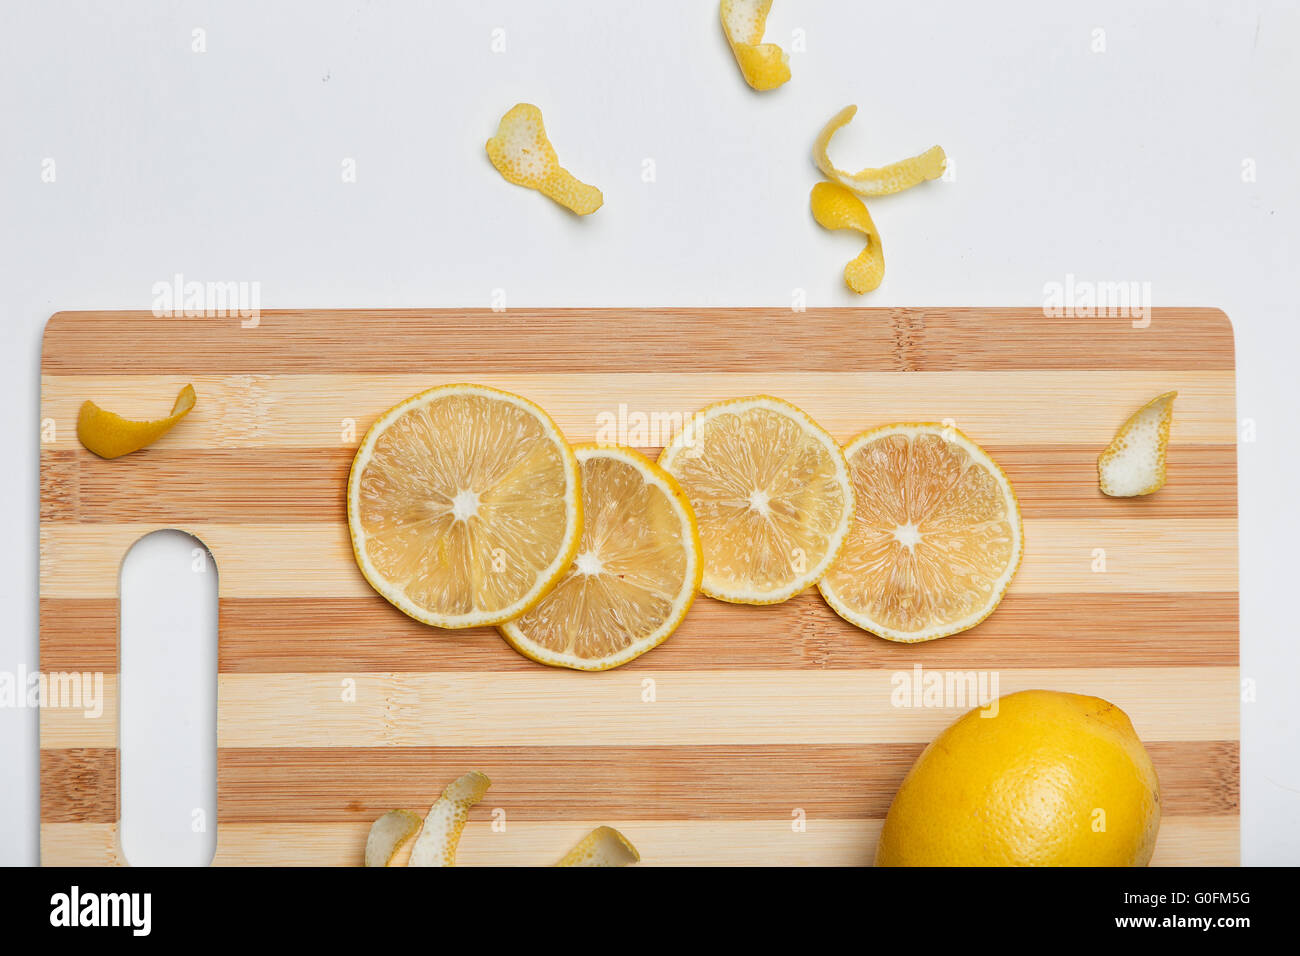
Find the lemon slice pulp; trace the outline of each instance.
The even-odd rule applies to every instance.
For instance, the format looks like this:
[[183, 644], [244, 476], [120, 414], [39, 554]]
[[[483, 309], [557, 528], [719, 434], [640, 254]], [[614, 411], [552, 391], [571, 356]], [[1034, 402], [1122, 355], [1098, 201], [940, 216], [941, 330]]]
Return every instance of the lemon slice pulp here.
[[432, 388], [401, 403], [383, 415], [367, 433], [353, 462], [348, 489], [348, 520], [357, 564], [375, 590], [409, 616], [428, 624], [450, 628], [495, 624], [519, 615], [541, 599], [567, 569], [577, 548], [581, 527], [581, 496], [576, 458], [552, 420], [536, 405], [518, 396], [484, 386], [459, 384]]
[[604, 670], [624, 664], [662, 643], [681, 623], [699, 587], [703, 564], [695, 519], [685, 495], [673, 477], [631, 448], [579, 444], [574, 450], [581, 469], [584, 523], [581, 542], [575, 560], [556, 587], [533, 608], [500, 629], [515, 648], [534, 661], [581, 670]]
[[832, 609], [855, 625], [887, 639], [902, 642], [921, 642], [950, 635], [974, 626], [990, 614], [1003, 597], [1019, 565], [1023, 547], [1022, 523], [1015, 493], [1003, 470], [977, 445], [955, 428], [940, 424], [896, 424], [869, 431], [853, 439], [845, 449], [857, 502], [853, 528], [843, 549], [818, 586]]
[[806, 414], [789, 403], [765, 395], [721, 402], [700, 411], [663, 451], [659, 463], [683, 485], [695, 512], [704, 553], [703, 593], [731, 603], [768, 604], [782, 602], [817, 582], [845, 540], [853, 510], [853, 494], [843, 453], [831, 436]]

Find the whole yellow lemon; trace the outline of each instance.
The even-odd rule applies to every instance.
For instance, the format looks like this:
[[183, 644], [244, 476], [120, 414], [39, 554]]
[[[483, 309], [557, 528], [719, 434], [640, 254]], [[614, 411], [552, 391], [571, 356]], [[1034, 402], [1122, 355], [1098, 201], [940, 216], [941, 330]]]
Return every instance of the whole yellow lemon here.
[[1150, 862], [1159, 826], [1160, 798], [1156, 770], [1125, 712], [1101, 698], [1036, 689], [999, 698], [994, 708], [972, 710], [943, 731], [922, 753], [905, 778], [888, 811], [876, 852], [877, 866], [1142, 866]]

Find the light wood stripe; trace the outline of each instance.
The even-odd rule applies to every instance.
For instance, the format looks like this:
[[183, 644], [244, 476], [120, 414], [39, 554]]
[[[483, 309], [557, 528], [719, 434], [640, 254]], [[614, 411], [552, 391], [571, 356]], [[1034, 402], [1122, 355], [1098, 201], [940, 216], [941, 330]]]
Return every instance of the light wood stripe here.
[[[655, 670], [912, 667], [1017, 667], [1026, 663], [1025, 641], [1036, 641], [1032, 660], [1040, 667], [1090, 667], [1234, 665], [1238, 662], [1238, 597], [1235, 592], [1057, 595], [1012, 593], [987, 620], [962, 636], [918, 645], [902, 645], [872, 637], [834, 616], [816, 593], [805, 593], [783, 604], [737, 612], [734, 608], [702, 597], [669, 642], [624, 669]], [[354, 599], [228, 598], [219, 601], [219, 670], [225, 673], [344, 672], [534, 671], [537, 665], [511, 650], [492, 629], [474, 629], [451, 636], [410, 619], [378, 597]], [[41, 599], [41, 668], [46, 671], [116, 671], [118, 667], [118, 607], [115, 599]]]
[[[495, 781], [485, 808], [503, 809], [511, 820], [554, 820], [600, 816], [645, 819], [754, 819], [781, 816], [798, 806], [820, 820], [883, 816], [924, 743], [849, 745], [651, 746], [329, 748], [221, 749], [217, 757], [219, 823], [342, 822], [376, 818], [393, 807], [425, 808], [446, 783], [473, 766]], [[1147, 744], [1160, 780], [1162, 811], [1173, 816], [1237, 812], [1238, 744], [1234, 741], [1155, 742]], [[110, 822], [116, 819], [117, 750], [91, 749], [45, 751], [44, 771], [51, 783], [69, 774], [81, 784], [73, 793], [57, 793], [42, 809], [46, 822]]]
[[[927, 742], [965, 709], [896, 708], [890, 702], [892, 671], [770, 672], [615, 672], [605, 674], [551, 673], [424, 675], [219, 675], [218, 743], [220, 747], [474, 745], [717, 744]], [[999, 671], [999, 694], [1034, 688], [1057, 688], [1106, 698], [1127, 711], [1143, 741], [1236, 739], [1238, 733], [1237, 668], [1126, 668], [1121, 670], [1033, 669]], [[357, 701], [340, 700], [346, 679], [356, 680]], [[655, 703], [642, 702], [646, 678], [655, 680]]]
[[[341, 519], [341, 506], [354, 453], [350, 446], [295, 450], [277, 448], [156, 451], [137, 457], [129, 469], [82, 451], [47, 451], [42, 453], [42, 521], [105, 523], [134, 521], [193, 522], [321, 522]], [[986, 449], [1009, 474], [1026, 518], [1178, 518], [1234, 517], [1236, 513], [1236, 447], [1231, 445], [1174, 445], [1169, 456], [1170, 481], [1160, 494], [1146, 499], [1108, 499], [1097, 490], [1096, 449], [1081, 445], [991, 447]], [[648, 447], [642, 450], [655, 459], [661, 449]]]
[[[118, 743], [118, 730], [119, 674], [104, 672], [102, 698], [97, 704], [99, 711], [98, 716], [93, 716], [83, 707], [45, 707], [40, 712], [39, 731], [40, 745], [43, 750], [117, 747]], [[43, 761], [42, 773], [46, 773]]]
[[[510, 746], [819, 743], [927, 742], [972, 704], [960, 700], [951, 708], [897, 707], [891, 703], [891, 690], [914, 673], [910, 668], [820, 671], [614, 671], [595, 674], [536, 668], [528, 672], [432, 674], [304, 673], [218, 675], [218, 746], [223, 747]], [[996, 669], [996, 695], [1040, 687], [1101, 696], [1127, 711], [1143, 741], [1238, 739], [1238, 673], [1235, 667]], [[41, 744], [45, 749], [115, 746], [117, 682], [105, 678], [104, 717], [89, 720], [79, 710], [51, 709], [42, 713]], [[642, 701], [647, 679], [654, 681], [655, 702]], [[344, 691], [355, 687], [355, 701], [344, 700]]]
[[[479, 383], [514, 391], [540, 404], [573, 442], [597, 439], [602, 415], [618, 415], [620, 403], [630, 412], [684, 417], [712, 402], [748, 394], [772, 394], [797, 404], [842, 442], [865, 429], [893, 421], [942, 421], [948, 418], [982, 446], [1073, 443], [1094, 446], [1099, 454], [1131, 413], [1156, 394], [1177, 388], [1173, 441], [1180, 444], [1234, 444], [1236, 437], [1233, 371], [1208, 369], [1164, 370], [1142, 368], [1130, 371], [1080, 371], [1065, 375], [1052, 371], [848, 372], [674, 373], [653, 372], [533, 374], [503, 373], [485, 377]], [[184, 422], [152, 446], [155, 450], [286, 447], [356, 447], [365, 431], [387, 408], [425, 388], [466, 379], [464, 368], [442, 374], [432, 368], [424, 374], [236, 375], [42, 376], [42, 417], [55, 422], [54, 441], [43, 444], [47, 450], [76, 449], [75, 422], [79, 406], [88, 398], [127, 417], [155, 418], [166, 411], [182, 384], [193, 383], [199, 401]], [[674, 429], [665, 417], [660, 439], [624, 436], [623, 444], [665, 445]]]
[[[1231, 519], [1169, 519], [1127, 520], [1041, 519], [1024, 521], [1025, 558], [1012, 587], [1019, 593], [1126, 593], [1232, 591], [1237, 589], [1236, 522]], [[220, 597], [287, 597], [358, 598], [373, 594], [356, 566], [345, 524], [177, 524], [203, 541], [216, 557]], [[41, 596], [47, 598], [103, 598], [117, 595], [120, 563], [132, 544], [158, 527], [150, 524], [46, 524], [41, 527]], [[1094, 551], [1105, 550], [1106, 572], [1093, 572]]]
[[[635, 842], [645, 865], [714, 866], [775, 865], [869, 865], [883, 820], [809, 820], [805, 833], [793, 832], [789, 817], [772, 820], [718, 821], [647, 821], [605, 818], [582, 820], [507, 823], [505, 833], [493, 831], [491, 822], [472, 821], [464, 831], [457, 857], [458, 866], [507, 865], [534, 866], [555, 861], [594, 826], [615, 825]], [[351, 823], [311, 824], [231, 824], [218, 826], [215, 865], [320, 866], [359, 865], [370, 821]], [[1240, 859], [1239, 818], [1235, 815], [1168, 817], [1162, 821], [1152, 866], [1236, 866]], [[43, 865], [85, 866], [125, 863], [114, 823], [42, 823], [41, 854]]]
[[[475, 373], [510, 371], [618, 371], [657, 367], [709, 372], [795, 370], [832, 371], [848, 366], [875, 370], [945, 370], [1036, 367], [1056, 369], [1233, 367], [1233, 332], [1226, 314], [1214, 309], [1170, 308], [1153, 310], [1149, 327], [1134, 330], [1130, 317], [1048, 317], [1039, 308], [811, 309], [796, 313], [784, 308], [510, 310], [504, 313], [484, 309], [265, 311], [256, 328], [241, 328], [240, 318], [157, 318], [145, 312], [58, 313], [46, 325], [42, 362], [46, 372], [166, 373], [367, 370], [421, 372], [450, 362]], [[528, 348], [485, 349], [488, 338], [513, 344], [527, 338]]]

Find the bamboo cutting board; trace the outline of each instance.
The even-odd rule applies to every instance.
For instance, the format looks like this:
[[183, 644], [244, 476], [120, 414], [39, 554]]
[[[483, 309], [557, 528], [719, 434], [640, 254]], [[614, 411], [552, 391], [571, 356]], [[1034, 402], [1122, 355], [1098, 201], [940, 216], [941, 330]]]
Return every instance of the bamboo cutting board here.
[[[209, 546], [219, 571], [217, 864], [358, 864], [370, 822], [394, 806], [424, 811], [448, 781], [473, 768], [495, 781], [462, 839], [461, 863], [550, 863], [592, 825], [614, 824], [655, 864], [866, 864], [895, 788], [923, 746], [965, 708], [894, 707], [890, 692], [916, 670], [996, 675], [999, 694], [1037, 687], [1100, 695], [1126, 709], [1157, 764], [1165, 811], [1154, 863], [1235, 865], [1239, 857], [1238, 584], [1233, 332], [1225, 314], [1209, 309], [1158, 309], [1145, 329], [1124, 318], [1047, 318], [1039, 310], [653, 310], [549, 311], [312, 311], [264, 313], [254, 329], [225, 318], [157, 318], [147, 313], [62, 313], [49, 320], [43, 354], [41, 479], [41, 670], [106, 672], [104, 716], [50, 708], [41, 713], [41, 845], [44, 864], [118, 863], [118, 573], [123, 555], [138, 538], [161, 527], [189, 530]], [[614, 672], [581, 675], [527, 662], [490, 629], [443, 633], [407, 619], [369, 589], [352, 561], [343, 494], [356, 444], [377, 415], [407, 395], [449, 381], [473, 381], [515, 391], [546, 407], [571, 440], [591, 440], [612, 415], [635, 428], [638, 413], [687, 414], [714, 400], [764, 391], [797, 403], [841, 439], [886, 421], [952, 420], [1005, 467], [1022, 502], [1026, 558], [1002, 607], [972, 632], [922, 645], [893, 645], [842, 623], [813, 591], [771, 608], [734, 607], [700, 597], [678, 632], [662, 647]], [[1095, 458], [1130, 412], [1168, 389], [1178, 389], [1167, 487], [1150, 499], [1106, 500], [1096, 489]], [[191, 416], [151, 448], [116, 461], [97, 460], [75, 441], [76, 410], [87, 397], [128, 417], [154, 417], [190, 381], [199, 397]], [[342, 700], [345, 680], [355, 681], [356, 701]]]

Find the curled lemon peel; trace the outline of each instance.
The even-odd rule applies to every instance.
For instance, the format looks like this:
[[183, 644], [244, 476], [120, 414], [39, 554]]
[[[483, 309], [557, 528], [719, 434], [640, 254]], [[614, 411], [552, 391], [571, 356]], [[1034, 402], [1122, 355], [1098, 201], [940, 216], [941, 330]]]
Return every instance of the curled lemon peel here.
[[639, 853], [630, 841], [616, 829], [606, 826], [601, 826], [591, 831], [560, 860], [555, 865], [559, 867], [619, 867], [639, 862], [640, 858]]
[[[454, 867], [457, 848], [471, 807], [480, 801], [491, 785], [489, 777], [473, 770], [448, 785], [422, 822], [418, 814], [406, 809], [395, 809], [378, 818], [371, 826], [365, 846], [364, 865], [368, 867], [390, 866], [408, 841], [419, 832], [405, 865], [415, 867]], [[593, 829], [554, 865], [560, 867], [619, 867], [640, 862], [640, 856], [634, 845], [621, 833], [612, 827], [603, 826]]]
[[762, 42], [772, 0], [721, 0], [720, 15], [725, 34], [746, 82], [755, 90], [766, 91], [779, 87], [789, 80], [791, 75], [788, 55], [776, 44]]
[[1128, 418], [1115, 437], [1098, 459], [1099, 486], [1102, 493], [1114, 497], [1133, 497], [1151, 494], [1161, 489], [1166, 481], [1166, 456], [1172, 421], [1172, 407], [1178, 392], [1170, 391], [1153, 399]]
[[878, 168], [866, 168], [852, 174], [834, 167], [829, 158], [827, 152], [831, 138], [841, 128], [851, 121], [857, 110], [856, 104], [844, 108], [827, 123], [816, 139], [813, 152], [814, 161], [821, 172], [828, 178], [864, 196], [879, 196], [893, 194], [942, 175], [946, 165], [946, 156], [942, 147], [936, 146], [918, 155]]
[[457, 847], [471, 807], [480, 801], [492, 783], [487, 776], [477, 771], [471, 771], [448, 785], [424, 819], [423, 828], [412, 849], [408, 865], [414, 867], [454, 867]]
[[112, 459], [140, 449], [157, 440], [188, 414], [195, 404], [196, 395], [192, 386], [187, 384], [180, 390], [170, 414], [165, 418], [148, 421], [132, 421], [103, 409], [90, 400], [85, 401], [80, 409], [77, 422], [77, 437], [84, 447], [101, 458]]
[[836, 183], [820, 182], [813, 187], [811, 195], [811, 207], [813, 215], [818, 224], [829, 230], [850, 229], [860, 232], [868, 239], [862, 252], [845, 266], [844, 279], [849, 288], [860, 295], [877, 288], [882, 283], [885, 266], [879, 233], [864, 203], [849, 189]]
[[396, 809], [388, 812], [374, 822], [369, 830], [364, 853], [364, 866], [369, 867], [388, 867], [397, 853], [406, 842], [413, 837], [420, 828], [422, 821], [418, 814], [406, 809]]
[[599, 188], [581, 182], [560, 165], [554, 148], [547, 137], [540, 109], [532, 104], [520, 103], [511, 108], [501, 119], [496, 135], [486, 142], [486, 151], [493, 165], [508, 182], [536, 190], [579, 215], [587, 215], [599, 209], [604, 201]]

